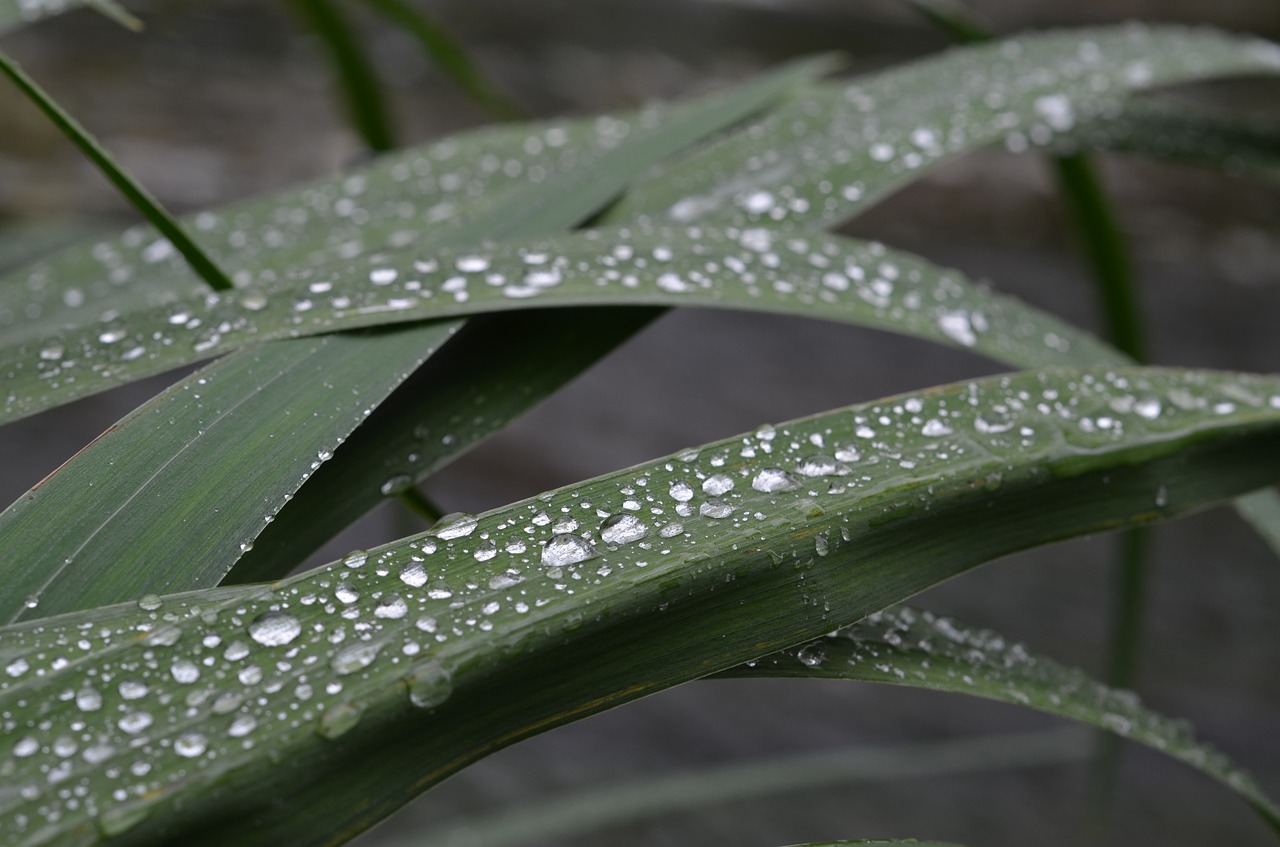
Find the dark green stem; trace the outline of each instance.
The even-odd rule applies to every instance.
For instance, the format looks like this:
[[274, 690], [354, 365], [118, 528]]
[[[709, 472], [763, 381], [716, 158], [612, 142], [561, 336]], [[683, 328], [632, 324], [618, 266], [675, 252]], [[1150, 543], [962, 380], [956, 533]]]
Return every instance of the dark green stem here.
[[82, 152], [141, 214], [163, 235], [184, 258], [192, 269], [214, 290], [223, 291], [233, 289], [231, 281], [152, 195], [114, 161], [108, 152], [92, 135], [64, 110], [4, 53], [0, 52], [0, 69]]
[[442, 510], [426, 497], [420, 489], [415, 486], [411, 486], [397, 495], [401, 503], [411, 512], [426, 521], [428, 525], [434, 524], [443, 514]]
[[468, 55], [464, 47], [445, 28], [402, 0], [366, 0], [379, 12], [417, 40], [432, 60], [464, 90], [496, 116], [503, 119], [520, 119], [526, 117], [525, 111], [503, 94], [499, 88]]
[[354, 37], [352, 24], [343, 17], [337, 6], [327, 0], [295, 0], [296, 7], [324, 42], [336, 67], [353, 123], [369, 148], [380, 153], [394, 148], [394, 135], [375, 71], [358, 40]]

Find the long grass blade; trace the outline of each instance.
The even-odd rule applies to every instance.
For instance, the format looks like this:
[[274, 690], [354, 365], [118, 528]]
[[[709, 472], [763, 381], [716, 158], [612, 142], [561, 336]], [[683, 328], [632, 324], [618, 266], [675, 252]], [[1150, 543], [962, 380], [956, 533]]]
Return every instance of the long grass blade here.
[[336, 70], [351, 121], [369, 149], [379, 152], [390, 150], [396, 146], [390, 117], [374, 67], [355, 34], [355, 29], [332, 0], [294, 0], [294, 5], [324, 43]]
[[402, 0], [366, 0], [371, 6], [417, 40], [427, 54], [456, 84], [497, 117], [512, 120], [525, 117], [525, 112], [502, 92], [500, 88], [468, 54], [465, 48], [444, 26]]
[[[95, 613], [92, 630], [76, 614], [4, 629], [0, 701], [13, 741], [0, 764], [18, 790], [0, 797], [0, 825], [38, 845], [72, 832], [183, 844], [313, 844], [359, 831], [460, 766], [520, 737], [822, 635], [996, 556], [1048, 541], [1178, 514], [1276, 481], [1280, 461], [1280, 379], [1234, 374], [1112, 369], [1029, 373], [958, 384], [846, 409], [727, 439], [473, 517], [459, 517], [428, 532], [313, 572], [209, 602], [200, 594], [143, 601]], [[39, 813], [64, 773], [82, 788], [82, 803], [52, 821]], [[64, 759], [53, 742], [74, 722], [89, 756]]]
[[99, 170], [119, 191], [167, 240], [169, 245], [180, 254], [195, 273], [215, 291], [224, 291], [232, 288], [231, 282], [222, 271], [188, 235], [182, 227], [145, 188], [115, 162], [106, 149], [56, 102], [8, 56], [0, 51], [0, 69]]
[[1150, 711], [1130, 692], [1098, 684], [1076, 669], [1068, 668], [990, 631], [972, 629], [951, 619], [907, 608], [901, 608], [876, 614], [844, 630], [724, 672], [721, 676], [734, 678], [773, 677], [844, 679], [887, 683], [977, 696], [1031, 708], [1083, 723], [1156, 750], [1197, 769], [1243, 798], [1280, 834], [1280, 806], [1266, 795], [1254, 779], [1231, 763], [1225, 755], [1193, 737], [1185, 721], [1172, 720]]

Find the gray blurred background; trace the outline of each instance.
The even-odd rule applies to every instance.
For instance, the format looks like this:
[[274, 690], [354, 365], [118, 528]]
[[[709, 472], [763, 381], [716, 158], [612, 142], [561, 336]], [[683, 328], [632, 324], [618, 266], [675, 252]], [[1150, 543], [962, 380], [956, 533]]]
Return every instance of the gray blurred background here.
[[[281, 188], [358, 162], [362, 146], [347, 123], [323, 49], [285, 3], [129, 2], [149, 25], [138, 37], [82, 11], [0, 38], [0, 48], [13, 55], [172, 209], [189, 211]], [[444, 508], [481, 511], [545, 489], [756, 426], [896, 392], [996, 371], [993, 363], [880, 333], [823, 323], [742, 313], [673, 312], [578, 382], [427, 484]], [[793, 55], [834, 49], [847, 53], [854, 71], [877, 68], [943, 48], [944, 41], [897, 2], [886, 0], [443, 0], [422, 4], [459, 37], [512, 97], [534, 115], [584, 114], [713, 89]], [[972, 736], [1055, 724], [1025, 711], [943, 695], [850, 684], [733, 681], [691, 684], [525, 742], [465, 771], [362, 840], [361, 845], [422, 843], [463, 814], [481, 815], [618, 781], [802, 751]], [[1173, 166], [1109, 157], [1099, 162], [1137, 259], [1154, 360], [1159, 363], [1280, 372], [1280, 188]], [[1153, 707], [1194, 721], [1204, 735], [1253, 770], [1274, 795], [1280, 785], [1280, 566], [1232, 513], [1219, 510], [1161, 528], [1157, 534], [1146, 661], [1139, 690]], [[1079, 844], [1086, 769], [1075, 764], [984, 776], [845, 786], [715, 807], [581, 837], [572, 845], [773, 845], [832, 838], [914, 836], [993, 846]], [[990, 152], [941, 168], [847, 228], [957, 267], [1085, 327], [1098, 327], [1088, 280], [1042, 160]], [[918, 604], [1003, 633], [1096, 674], [1102, 665], [1111, 540], [1095, 538], [1004, 560], [918, 597]], [[7, 86], [0, 86], [0, 239], [9, 245], [1, 263], [84, 228], [120, 228], [134, 219], [115, 194], [41, 116]], [[1236, 798], [1180, 765], [1136, 749], [1127, 755], [1111, 844], [1266, 844], [1271, 836]], [[1280, 8], [1274, 0], [1078, 0], [1072, 3], [977, 0], [970, 5], [999, 31], [1139, 19], [1203, 22], [1280, 39]], [[488, 121], [485, 111], [448, 83], [403, 33], [360, 19], [393, 102], [401, 143], [425, 141]], [[12, 425], [0, 435], [0, 498], [10, 501], [165, 382], [151, 382]], [[416, 530], [406, 516], [384, 509], [333, 542], [320, 559]], [[1245, 83], [1204, 88], [1197, 95], [1280, 115], [1278, 88]]]

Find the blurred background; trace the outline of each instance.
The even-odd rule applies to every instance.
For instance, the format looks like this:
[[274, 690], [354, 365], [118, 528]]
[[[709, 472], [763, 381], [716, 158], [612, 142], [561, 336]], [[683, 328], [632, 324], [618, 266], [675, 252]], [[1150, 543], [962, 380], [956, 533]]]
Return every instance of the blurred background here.
[[[87, 11], [64, 15], [0, 38], [0, 44], [172, 209], [187, 213], [351, 168], [368, 156], [344, 111], [325, 48], [288, 3], [139, 0], [127, 4], [148, 26], [136, 36]], [[482, 511], [546, 489], [757, 426], [901, 391], [997, 371], [989, 361], [868, 330], [758, 315], [685, 310], [671, 313], [585, 377], [427, 484], [428, 493], [447, 510]], [[881, 0], [438, 0], [418, 4], [459, 39], [508, 97], [533, 116], [581, 115], [716, 89], [795, 55], [838, 49], [852, 74], [945, 49], [946, 41], [900, 2]], [[358, 842], [362, 845], [423, 844], [464, 816], [490, 816], [523, 803], [541, 807], [583, 788], [776, 755], [963, 737], [1056, 725], [1030, 712], [950, 696], [856, 684], [719, 681], [688, 685], [525, 742], [464, 771]], [[1133, 248], [1155, 363], [1280, 372], [1280, 187], [1170, 165], [1106, 156], [1098, 164]], [[1280, 785], [1280, 566], [1232, 513], [1219, 509], [1157, 530], [1142, 695], [1155, 709], [1191, 719], [1203, 734], [1251, 769], [1274, 796]], [[924, 837], [990, 846], [1088, 844], [1079, 827], [1087, 786], [1085, 765], [1057, 766], [1001, 774], [846, 785], [683, 813], [554, 843], [630, 845], [772, 845], [845, 837]], [[1043, 160], [991, 151], [939, 169], [845, 228], [956, 267], [1087, 328], [1099, 327], [1091, 286]], [[997, 562], [917, 598], [917, 604], [1008, 635], [1060, 660], [1099, 674], [1103, 663], [1111, 539], [1070, 543]], [[123, 228], [135, 218], [111, 188], [15, 89], [0, 84], [0, 266], [11, 267], [78, 233]], [[1236, 798], [1173, 761], [1136, 749], [1126, 755], [1111, 845], [1269, 844], [1272, 837]], [[392, 106], [396, 143], [407, 146], [492, 121], [486, 109], [451, 83], [407, 35], [350, 4]], [[1211, 24], [1280, 39], [1280, 7], [1272, 0], [1020, 0], [976, 0], [968, 5], [998, 32], [1140, 19]], [[169, 376], [21, 422], [0, 433], [0, 497], [10, 502], [139, 402], [172, 380]], [[417, 530], [410, 518], [388, 507], [334, 541], [317, 562]], [[1188, 95], [1280, 117], [1277, 87], [1246, 82], [1201, 87]]]

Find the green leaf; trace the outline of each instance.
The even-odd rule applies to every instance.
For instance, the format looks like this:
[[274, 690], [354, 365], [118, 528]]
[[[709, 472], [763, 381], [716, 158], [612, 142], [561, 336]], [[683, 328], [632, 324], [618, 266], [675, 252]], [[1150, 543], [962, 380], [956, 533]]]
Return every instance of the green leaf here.
[[418, 9], [401, 0], [366, 0], [370, 5], [417, 40], [434, 63], [475, 100], [500, 118], [517, 119], [524, 116], [523, 110], [503, 94], [501, 90], [470, 57], [464, 47], [447, 29]]
[[[232, 357], [189, 377], [120, 421], [82, 452], [73, 473], [56, 472], [0, 514], [0, 535], [6, 548], [6, 591], [0, 593], [0, 620], [7, 622], [107, 604], [142, 595], [216, 584], [228, 570], [227, 558], [253, 546], [264, 517], [280, 510], [306, 478], [326, 461], [375, 404], [452, 335], [453, 326], [443, 324], [415, 330], [415, 343], [407, 347], [402, 335], [333, 335], [294, 342]], [[284, 412], [288, 428], [264, 428], [263, 421]], [[171, 416], [179, 403], [187, 413], [182, 419]], [[296, 448], [300, 444], [319, 445], [306, 453]]]
[[112, 322], [0, 350], [0, 372], [6, 375], [2, 420], [10, 420], [114, 386], [262, 341], [384, 324], [521, 308], [604, 304], [731, 307], [848, 321], [912, 334], [1026, 366], [1122, 361], [1115, 353], [1069, 325], [1018, 302], [970, 285], [961, 275], [879, 245], [817, 234], [799, 238], [769, 229], [726, 230], [705, 226], [651, 231], [644, 227], [594, 229], [575, 234], [492, 246], [384, 253], [357, 263], [297, 272], [300, 281], [291, 286], [184, 298], [168, 305], [124, 314]]
[[[616, 785], [580, 790], [565, 796], [543, 797], [533, 804], [504, 807], [451, 824], [422, 838], [403, 838], [391, 843], [405, 847], [504, 847], [534, 843], [548, 843], [638, 821], [723, 803], [770, 798], [812, 789], [866, 782], [884, 783], [889, 780], [962, 775], [1049, 765], [1081, 759], [1087, 752], [1081, 734], [1075, 730], [997, 735], [876, 748], [858, 747], [758, 760]], [[842, 842], [866, 844], [922, 844], [914, 841], [887, 842]]]
[[772, 112], [749, 132], [731, 136], [708, 150], [675, 165], [629, 194], [614, 212], [620, 220], [647, 213], [679, 223], [713, 220], [744, 226], [827, 227], [846, 220], [933, 167], [966, 152], [1003, 142], [1011, 151], [1049, 145], [1078, 126], [1120, 110], [1127, 94], [1151, 87], [1231, 75], [1280, 73], [1280, 46], [1262, 40], [1234, 37], [1203, 29], [1133, 25], [1117, 28], [1056, 31], [961, 48], [840, 85], [827, 85]]
[[[533, 733], [815, 637], [870, 614], [991, 558], [1048, 541], [1177, 515], [1276, 481], [1280, 473], [1280, 377], [1118, 368], [1110, 371], [1042, 371], [961, 383], [761, 429], [469, 518], [285, 581], [205, 600], [198, 594], [101, 610], [87, 630], [78, 614], [4, 629], [0, 707], [9, 722], [0, 770], [13, 790], [0, 796], [0, 827], [38, 845], [74, 832], [189, 844], [326, 844], [364, 829], [420, 791], [482, 755]], [[67, 779], [77, 786], [81, 802], [52, 821], [41, 810]], [[83, 754], [59, 756], [72, 724]]]
[[[320, 455], [329, 453], [445, 338], [463, 324], [455, 320], [383, 333], [374, 344], [353, 339], [324, 351], [306, 339], [258, 346], [222, 361], [188, 379], [145, 408], [148, 425], [118, 428], [83, 452], [1, 517], [16, 550], [6, 562], [10, 579], [5, 621], [138, 597], [139, 592], [173, 591], [216, 584], [254, 542], [254, 538], [301, 486]], [[574, 172], [557, 181], [513, 190], [502, 206], [484, 205], [463, 223], [436, 236], [437, 241], [477, 239], [488, 232], [535, 233], [569, 227], [592, 213], [631, 178], [673, 149], [754, 111], [813, 73], [819, 65], [811, 61], [795, 64], [734, 91], [681, 106], [663, 122], [593, 156], [580, 154]], [[173, 490], [221, 463], [243, 469], [278, 468], [282, 474], [260, 477], [251, 498], [236, 487], [203, 485], [195, 498], [188, 486], [179, 502], [169, 502]], [[247, 358], [257, 373], [311, 372], [318, 376], [293, 392], [288, 403], [263, 396], [260, 382], [242, 366]], [[220, 428], [208, 428], [202, 380], [221, 387], [216, 409], [238, 409], [236, 416], [219, 415]], [[79, 505], [77, 532], [55, 532], [72, 500]], [[367, 462], [367, 451], [355, 457], [366, 461], [358, 473], [334, 472], [349, 487], [378, 467]], [[257, 557], [251, 571], [266, 562], [275, 576], [289, 571], [298, 561]], [[424, 451], [428, 463], [462, 449], [445, 443]], [[541, 391], [550, 390], [567, 378], [562, 367], [549, 369]], [[173, 544], [189, 552], [178, 566], [166, 564]], [[102, 477], [112, 478], [114, 498], [102, 497]], [[327, 427], [298, 427], [298, 420], [328, 421]], [[334, 405], [334, 397], [355, 405], [356, 414]], [[157, 515], [154, 502], [168, 503], [167, 511]], [[536, 390], [523, 398], [526, 405], [539, 398]], [[216, 335], [231, 328], [210, 324]], [[371, 484], [380, 488], [389, 478], [381, 477]], [[164, 448], [156, 448], [157, 429]]]
[[1188, 723], [1169, 719], [1147, 709], [1133, 693], [1103, 686], [1076, 669], [1065, 667], [993, 632], [972, 629], [951, 619], [905, 607], [875, 614], [843, 630], [726, 671], [718, 676], [730, 678], [775, 677], [842, 679], [888, 683], [971, 695], [1028, 707], [1094, 726], [1164, 753], [1208, 775], [1245, 799], [1280, 833], [1280, 809], [1250, 776], [1232, 764], [1222, 753], [1194, 738]]
[[294, 0], [294, 5], [311, 26], [327, 48], [341, 84], [351, 120], [366, 144], [373, 151], [386, 151], [395, 147], [394, 134], [382, 94], [382, 90], [371, 62], [355, 33], [355, 28], [332, 0]]

